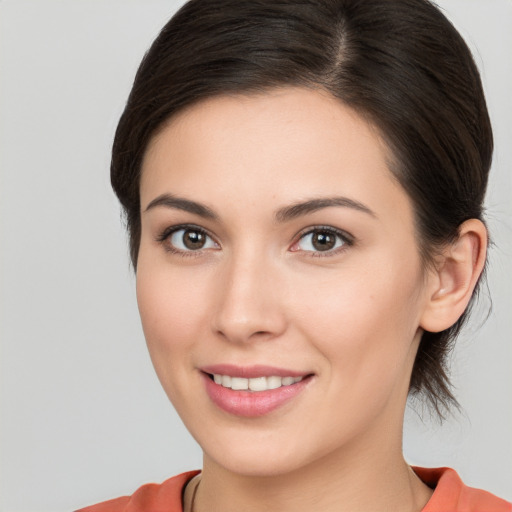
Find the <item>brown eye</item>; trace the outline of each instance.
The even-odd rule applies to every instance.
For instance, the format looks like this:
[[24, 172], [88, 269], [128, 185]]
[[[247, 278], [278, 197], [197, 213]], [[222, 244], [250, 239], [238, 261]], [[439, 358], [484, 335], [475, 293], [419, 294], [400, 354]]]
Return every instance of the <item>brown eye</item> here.
[[200, 229], [190, 227], [192, 228], [184, 228], [178, 229], [171, 234], [169, 238], [170, 245], [175, 249], [185, 252], [203, 250], [201, 249], [217, 248], [217, 244], [205, 232]]
[[205, 235], [199, 231], [186, 230], [183, 235], [183, 242], [185, 246], [189, 249], [193, 250], [200, 249], [204, 246], [206, 239]]
[[328, 232], [315, 232], [312, 236], [312, 244], [315, 249], [319, 251], [325, 251], [334, 248], [336, 241], [336, 236]]
[[336, 230], [317, 228], [305, 233], [300, 239], [296, 245], [296, 250], [300, 250], [306, 252], [328, 252], [342, 247], [347, 244], [350, 245], [350, 241]]

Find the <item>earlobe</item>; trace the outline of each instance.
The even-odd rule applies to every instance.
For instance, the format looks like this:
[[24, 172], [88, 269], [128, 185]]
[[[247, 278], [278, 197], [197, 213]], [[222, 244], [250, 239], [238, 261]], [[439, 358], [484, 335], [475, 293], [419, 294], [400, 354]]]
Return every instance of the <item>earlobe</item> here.
[[439, 332], [450, 327], [460, 318], [470, 301], [472, 294], [485, 265], [487, 246], [487, 231], [485, 226], [479, 219], [469, 219], [460, 226], [458, 239], [445, 247], [439, 258], [438, 264], [428, 277], [426, 303], [419, 326], [428, 332]]

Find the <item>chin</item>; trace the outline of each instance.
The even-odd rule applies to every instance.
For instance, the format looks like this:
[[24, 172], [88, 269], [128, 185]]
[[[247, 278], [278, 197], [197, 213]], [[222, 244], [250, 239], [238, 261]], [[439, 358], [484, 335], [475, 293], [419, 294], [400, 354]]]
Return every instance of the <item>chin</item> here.
[[224, 432], [220, 435], [210, 435], [195, 437], [203, 450], [205, 467], [210, 465], [219, 467], [228, 472], [248, 477], [275, 477], [289, 475], [308, 466], [313, 466], [320, 461], [325, 462], [324, 458], [327, 454], [337, 451], [338, 446], [333, 446], [333, 442], [326, 442], [323, 447], [314, 439], [308, 439], [307, 433], [303, 431], [291, 431], [287, 429], [277, 429], [273, 431], [269, 430], [254, 432], [244, 432], [239, 435], [235, 432]]
[[276, 455], [264, 455], [256, 449], [253, 453], [226, 453], [209, 455], [205, 453], [205, 460], [210, 459], [218, 466], [222, 467], [226, 471], [248, 477], [258, 477], [262, 478], [269, 477], [275, 477], [291, 473], [299, 469], [303, 466], [303, 461], [299, 461], [296, 457], [286, 457], [281, 452], [277, 458]]

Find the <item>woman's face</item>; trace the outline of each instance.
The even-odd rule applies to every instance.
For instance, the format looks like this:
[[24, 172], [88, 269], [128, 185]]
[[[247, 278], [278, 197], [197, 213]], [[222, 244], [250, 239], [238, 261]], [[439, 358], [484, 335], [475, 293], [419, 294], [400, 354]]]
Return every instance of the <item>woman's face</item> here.
[[410, 201], [389, 170], [389, 155], [376, 130], [350, 109], [324, 92], [286, 88], [259, 95], [220, 97], [204, 101], [179, 114], [153, 140], [144, 159], [141, 186], [142, 232], [137, 274], [137, 295], [145, 336], [158, 377], [185, 424], [202, 447], [207, 461], [240, 473], [256, 475], [282, 474], [329, 457], [348, 457], [363, 450], [400, 449], [401, 423], [410, 375], [421, 332], [421, 318], [427, 300], [426, 279], [419, 256]]

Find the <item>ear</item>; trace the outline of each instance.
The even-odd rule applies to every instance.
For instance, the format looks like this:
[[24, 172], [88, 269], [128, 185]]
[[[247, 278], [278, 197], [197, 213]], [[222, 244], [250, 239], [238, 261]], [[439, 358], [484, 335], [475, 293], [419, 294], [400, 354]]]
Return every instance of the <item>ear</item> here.
[[469, 219], [460, 226], [457, 240], [445, 247], [437, 261], [436, 268], [428, 274], [426, 304], [420, 320], [420, 327], [427, 331], [438, 332], [449, 328], [458, 320], [465, 310], [471, 298], [472, 294], [485, 265], [487, 246], [487, 229], [481, 221], [476, 219]]

